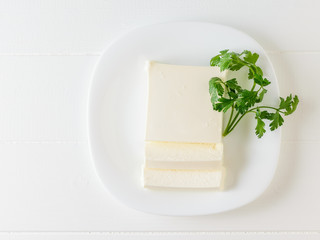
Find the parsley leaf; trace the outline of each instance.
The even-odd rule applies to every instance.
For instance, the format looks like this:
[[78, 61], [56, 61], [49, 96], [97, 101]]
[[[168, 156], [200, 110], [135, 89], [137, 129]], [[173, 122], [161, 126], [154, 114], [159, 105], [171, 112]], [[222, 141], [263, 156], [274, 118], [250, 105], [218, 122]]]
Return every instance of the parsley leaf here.
[[221, 97], [224, 93], [224, 89], [222, 85], [223, 83], [223, 82], [220, 78], [216, 77], [212, 78], [211, 78], [209, 82], [209, 91], [211, 99], [211, 103], [214, 104], [219, 99], [219, 95]]
[[255, 130], [255, 134], [259, 137], [257, 138], [261, 138], [264, 134], [266, 132], [265, 128], [265, 124], [261, 117], [261, 113], [259, 109], [256, 113], [256, 117], [255, 117], [257, 121], [257, 124]]
[[267, 111], [262, 111], [260, 114], [260, 118], [263, 119], [272, 120], [274, 117], [274, 113], [270, 113]]
[[254, 74], [253, 78], [255, 83], [259, 85], [264, 87], [270, 84], [271, 82], [267, 80], [268, 79], [262, 77], [262, 75], [256, 74]]
[[243, 114], [251, 107], [256, 103], [257, 94], [258, 93], [254, 91], [250, 91], [245, 89], [239, 94], [239, 97], [236, 102], [235, 109], [236, 109], [242, 114]]
[[222, 97], [220, 99], [219, 97], [219, 102], [214, 105], [214, 110], [226, 112], [229, 108], [233, 106], [234, 100], [235, 99], [229, 99]]
[[269, 126], [270, 126], [270, 130], [272, 131], [278, 128], [278, 127], [283, 125], [284, 120], [280, 114], [279, 111], [276, 111], [273, 117], [272, 121]]
[[280, 98], [280, 102], [279, 109], [286, 109], [290, 107], [291, 105], [292, 97], [291, 93], [290, 96], [287, 97], [285, 101], [281, 96]]
[[244, 51], [243, 52], [244, 56], [244, 60], [250, 63], [255, 64], [257, 61], [259, 57], [260, 56], [256, 53], [253, 53], [253, 55], [250, 51], [246, 50]]
[[232, 78], [234, 79], [231, 79], [227, 81], [226, 82], [226, 86], [231, 90], [238, 91], [236, 92], [241, 92], [242, 90], [241, 86], [237, 84], [239, 83], [237, 82], [236, 78]]
[[286, 110], [285, 115], [289, 115], [293, 113], [296, 109], [299, 102], [298, 96], [295, 95], [295, 96], [291, 102], [291, 105], [286, 108]]
[[263, 89], [259, 94], [256, 100], [257, 104], [258, 103], [262, 102], [263, 99], [265, 94], [267, 93], [267, 90], [265, 89]]
[[230, 58], [230, 54], [226, 54], [222, 56], [220, 60], [219, 64], [221, 71], [223, 71], [227, 69], [228, 69], [229, 65], [232, 63], [232, 59]]

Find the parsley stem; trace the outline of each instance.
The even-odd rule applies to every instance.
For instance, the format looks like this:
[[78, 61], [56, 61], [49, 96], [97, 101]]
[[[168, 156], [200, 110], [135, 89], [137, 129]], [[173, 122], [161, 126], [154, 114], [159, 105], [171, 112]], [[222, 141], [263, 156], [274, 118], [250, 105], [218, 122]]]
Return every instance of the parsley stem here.
[[229, 120], [227, 125], [228, 127], [230, 123], [233, 116], [234, 109], [234, 105], [233, 104], [232, 108]]
[[249, 110], [242, 115], [235, 123], [228, 131], [229, 132], [225, 135], [223, 136], [225, 136], [231, 132], [232, 130], [233, 132], [233, 130], [244, 116], [248, 113], [250, 112], [254, 112], [253, 109], [251, 110]]
[[267, 108], [272, 109], [281, 113], [285, 114], [286, 113], [282, 111], [278, 108], [266, 106], [260, 106], [253, 108], [247, 111], [255, 110], [261, 108]]
[[231, 122], [231, 115], [230, 117], [227, 125], [223, 133], [223, 137], [224, 136], [228, 135], [231, 131], [230, 130], [231, 127], [234, 123], [238, 117], [240, 113], [238, 111], [237, 113], [233, 119], [232, 120]]
[[233, 116], [234, 109], [234, 105], [233, 104], [231, 112], [227, 125], [223, 134], [225, 134], [225, 132], [229, 129], [231, 120]]
[[260, 106], [253, 108], [247, 111], [236, 121], [237, 118], [239, 114], [239, 111], [235, 116], [235, 117], [229, 126], [229, 122], [227, 126], [227, 127], [224, 132], [223, 135], [223, 136], [227, 136], [237, 125], [240, 121], [246, 114], [252, 112], [256, 112], [254, 111], [260, 108], [267, 108], [272, 109], [279, 112], [284, 114], [284, 112], [277, 108], [266, 106]]
[[[256, 86], [256, 85], [255, 81], [251, 89], [252, 92], [255, 88]], [[259, 90], [260, 90], [260, 89], [259, 88]]]
[[230, 125], [232, 126], [240, 114], [238, 111], [237, 113], [232, 121]]

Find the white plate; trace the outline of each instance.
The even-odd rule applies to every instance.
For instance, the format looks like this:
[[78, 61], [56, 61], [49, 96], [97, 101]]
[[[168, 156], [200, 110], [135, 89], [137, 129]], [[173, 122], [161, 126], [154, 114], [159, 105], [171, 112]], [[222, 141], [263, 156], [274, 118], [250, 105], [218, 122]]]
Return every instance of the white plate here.
[[254, 133], [255, 124], [253, 117], [246, 117], [232, 133], [224, 139], [225, 147], [225, 161], [227, 170], [226, 185], [226, 190], [221, 192], [197, 190], [150, 190], [142, 188], [142, 167], [144, 160], [144, 155], [143, 151], [146, 119], [147, 93], [147, 77], [145, 69], [145, 60], [152, 60], [171, 64], [208, 66], [211, 58], [221, 50], [228, 49], [239, 51], [246, 49], [256, 52], [260, 54], [259, 64], [264, 70], [265, 74], [272, 83], [268, 88], [267, 101], [272, 103], [277, 101], [278, 97], [277, 81], [272, 66], [263, 49], [255, 40], [240, 31], [224, 26], [210, 23], [194, 22], [177, 22], [175, 23], [166, 23], [143, 27], [130, 32], [112, 43], [102, 55], [95, 70], [90, 91], [88, 116], [89, 132], [89, 139], [92, 156], [97, 172], [105, 186], [117, 199], [128, 206], [141, 211], [157, 214], [165, 215], [186, 216], [211, 214], [225, 211], [240, 207], [252, 201], [262, 194], [271, 182], [277, 165], [280, 145], [280, 132], [267, 132], [262, 139], [257, 139]]

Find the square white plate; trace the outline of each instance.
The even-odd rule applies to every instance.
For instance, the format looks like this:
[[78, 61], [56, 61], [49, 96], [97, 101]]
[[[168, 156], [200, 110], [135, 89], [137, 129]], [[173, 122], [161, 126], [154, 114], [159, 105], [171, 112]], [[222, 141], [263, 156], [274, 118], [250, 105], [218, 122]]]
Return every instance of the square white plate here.
[[229, 27], [210, 23], [196, 22], [176, 22], [148, 26], [136, 29], [114, 41], [102, 55], [96, 67], [93, 77], [89, 96], [88, 117], [89, 142], [93, 160], [98, 174], [106, 188], [120, 201], [130, 207], [146, 212], [163, 215], [186, 216], [211, 214], [229, 210], [245, 205], [258, 197], [266, 190], [274, 175], [278, 161], [280, 146], [280, 131], [272, 132], [268, 131], [262, 139], [258, 139], [254, 133], [255, 121], [253, 116], [246, 116], [232, 133], [224, 139], [226, 175], [225, 190], [220, 192], [207, 190], [154, 190], [144, 189], [142, 185], [142, 168], [144, 160], [144, 144], [147, 102], [147, 75], [145, 64], [147, 60], [152, 60], [170, 64], [210, 66], [210, 59], [224, 49], [240, 52], [245, 49], [256, 52], [260, 55], [258, 63], [271, 83], [267, 88], [268, 92], [264, 102], [272, 104], [278, 102], [278, 83], [271, 64], [263, 49], [254, 39], [239, 31]]

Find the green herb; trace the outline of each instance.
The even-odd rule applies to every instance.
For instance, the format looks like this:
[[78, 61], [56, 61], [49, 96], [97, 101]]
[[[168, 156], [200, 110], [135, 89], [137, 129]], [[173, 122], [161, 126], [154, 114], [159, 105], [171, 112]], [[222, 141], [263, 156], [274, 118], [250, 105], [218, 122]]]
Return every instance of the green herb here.
[[227, 125], [223, 132], [223, 136], [227, 136], [238, 124], [245, 115], [249, 113], [253, 113], [257, 122], [255, 132], [258, 138], [262, 137], [266, 131], [265, 128], [266, 124], [265, 121], [269, 121], [269, 128], [272, 131], [283, 125], [284, 120], [282, 116], [291, 114], [295, 111], [299, 102], [298, 96], [292, 97], [292, 93], [284, 99], [280, 97], [280, 102], [278, 107], [259, 105], [255, 105], [261, 103], [267, 91], [265, 87], [269, 85], [270, 81], [264, 77], [262, 69], [256, 65], [259, 55], [246, 50], [241, 53], [229, 52], [229, 50], [222, 50], [220, 54], [212, 58], [210, 62], [210, 66], [218, 66], [221, 71], [228, 70], [237, 71], [244, 67], [248, 67], [248, 81], [252, 81], [252, 85], [251, 89], [245, 89], [240, 86], [236, 78], [231, 79], [224, 82], [220, 78], [216, 77], [211, 78], [209, 82], [209, 91], [211, 98], [211, 102], [214, 110], [226, 113], [229, 109], [231, 112]]

